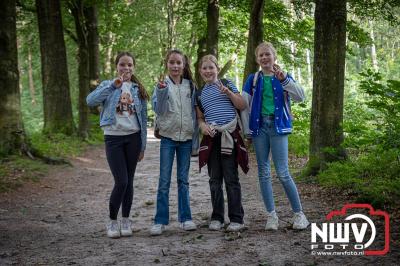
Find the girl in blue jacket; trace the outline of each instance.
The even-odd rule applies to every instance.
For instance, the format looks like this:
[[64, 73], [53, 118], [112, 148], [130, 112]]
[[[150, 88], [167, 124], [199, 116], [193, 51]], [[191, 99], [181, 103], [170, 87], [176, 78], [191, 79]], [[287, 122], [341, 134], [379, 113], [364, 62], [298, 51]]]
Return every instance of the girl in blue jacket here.
[[255, 149], [258, 169], [259, 182], [264, 203], [267, 210], [267, 222], [265, 228], [267, 230], [277, 230], [279, 221], [275, 209], [271, 179], [269, 153], [271, 152], [277, 175], [284, 189], [289, 200], [294, 213], [293, 224], [293, 229], [305, 229], [310, 224], [303, 212], [298, 192], [295, 184], [289, 172], [288, 161], [288, 134], [292, 132], [292, 125], [290, 109], [290, 98], [299, 102], [304, 100], [304, 92], [300, 85], [295, 82], [291, 76], [286, 73], [275, 63], [276, 57], [276, 51], [272, 44], [267, 42], [263, 42], [255, 49], [256, 61], [261, 67], [261, 71], [254, 74], [249, 75], [245, 83], [242, 94], [247, 103], [247, 109], [244, 110], [241, 115], [245, 133], [248, 140], [252, 140]]
[[[137, 162], [143, 159], [146, 146], [147, 134], [146, 126], [147, 124], [147, 103], [149, 97], [144, 87], [138, 80], [133, 73], [135, 66], [135, 59], [129, 52], [122, 52], [116, 56], [115, 60], [118, 76], [116, 79], [103, 81], [96, 89], [87, 96], [87, 105], [92, 106], [101, 105], [100, 122], [100, 126], [104, 131], [105, 147], [107, 160], [115, 181], [114, 187], [111, 194], [109, 204], [110, 220], [107, 226], [107, 235], [111, 238], [117, 238], [121, 236], [128, 236], [132, 235], [131, 223], [129, 216], [132, 204], [133, 194], [133, 180]], [[117, 218], [119, 210], [122, 205], [122, 217], [121, 224], [118, 223]]]

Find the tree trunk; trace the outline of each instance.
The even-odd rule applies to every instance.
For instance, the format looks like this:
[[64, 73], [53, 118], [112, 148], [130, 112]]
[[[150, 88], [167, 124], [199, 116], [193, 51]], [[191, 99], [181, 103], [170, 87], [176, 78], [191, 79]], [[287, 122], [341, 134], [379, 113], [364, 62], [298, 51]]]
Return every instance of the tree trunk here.
[[258, 67], [255, 56], [255, 50], [258, 44], [260, 44], [263, 40], [263, 20], [264, 0], [253, 0], [252, 3], [251, 11], [250, 15], [249, 32], [247, 45], [246, 60], [243, 79], [243, 84], [244, 84], [249, 74], [253, 72], [257, 71]]
[[28, 73], [29, 89], [31, 100], [32, 105], [36, 105], [35, 90], [33, 75], [32, 60], [31, 41], [31, 35], [29, 39], [28, 52]]
[[89, 109], [86, 103], [86, 98], [90, 91], [89, 64], [89, 55], [88, 38], [87, 40], [88, 32], [85, 21], [83, 1], [81, 0], [76, 0], [69, 2], [69, 7], [74, 19], [78, 43], [78, 56], [77, 54], [78, 70], [79, 88], [78, 107], [79, 115], [78, 132], [79, 136], [85, 139], [88, 137], [88, 131], [89, 127], [88, 118]]
[[375, 37], [373, 29], [373, 22], [371, 21], [369, 21], [370, 31], [370, 37], [372, 41], [371, 48], [371, 57], [373, 69], [376, 71], [378, 71], [378, 63], [376, 50], [375, 41]]
[[168, 39], [168, 49], [175, 47], [175, 27], [174, 8], [175, 4], [173, 3], [176, 1], [172, 0], [167, 0], [167, 23], [168, 29], [167, 27]]
[[108, 78], [112, 78], [113, 77], [112, 73], [113, 59], [113, 47], [115, 39], [115, 34], [113, 34], [112, 25], [112, 15], [111, 4], [111, 0], [106, 0], [105, 3], [105, 21], [107, 32], [104, 45], [105, 45], [106, 49], [106, 58], [104, 62], [105, 65], [103, 69], [104, 69], [104, 77]]
[[345, 151], [341, 145], [343, 141], [343, 127], [342, 129], [343, 115], [344, 76], [346, 45], [346, 0], [330, 1], [316, 0], [315, 19], [314, 50], [314, 77], [312, 101], [311, 126], [310, 133], [310, 159], [308, 167], [309, 173], [313, 175], [325, 168], [327, 162], [345, 159], [346, 155]]
[[90, 88], [92, 92], [97, 86], [99, 82], [99, 75], [100, 63], [99, 65], [100, 60], [99, 58], [100, 54], [99, 50], [99, 46], [100, 40], [99, 42], [98, 23], [98, 11], [96, 6], [92, 6], [84, 8], [84, 13], [87, 31], [88, 35], [87, 34], [87, 39], [89, 51], [89, 66]]
[[16, 0], [2, 0], [0, 3], [0, 89], [0, 148], [0, 155], [4, 156], [10, 154], [17, 152], [24, 146], [25, 141], [24, 136], [24, 132], [21, 114], [21, 110], [19, 84], [18, 57], [17, 52], [16, 23]]
[[207, 36], [206, 41], [207, 53], [215, 55], [218, 59], [218, 50], [219, 18], [219, 0], [209, 0], [208, 2], [207, 13]]
[[[94, 6], [86, 7], [84, 11], [86, 26], [88, 33], [87, 37], [89, 56], [89, 73], [90, 87], [90, 91], [92, 91], [96, 88], [99, 83], [99, 78], [100, 78], [99, 74], [100, 64], [99, 55], [100, 57], [99, 46], [98, 21], [98, 13], [97, 8], [94, 4]], [[99, 114], [97, 107], [90, 108], [91, 114]]]
[[74, 127], [68, 76], [66, 52], [64, 39], [60, 5], [60, 0], [36, 0], [36, 6], [38, 21], [40, 43], [43, 93], [44, 119], [44, 133], [63, 133], [71, 136], [74, 132]]
[[311, 58], [310, 51], [307, 47], [306, 51], [306, 55], [307, 69], [308, 81], [309, 87], [312, 87], [312, 75]]
[[204, 84], [204, 82], [200, 74], [199, 67], [199, 63], [202, 57], [207, 54], [206, 39], [207, 38], [201, 38], [198, 40], [197, 59], [197, 60], [195, 64], [194, 63], [195, 69], [195, 76], [196, 82], [199, 88], [201, 88]]

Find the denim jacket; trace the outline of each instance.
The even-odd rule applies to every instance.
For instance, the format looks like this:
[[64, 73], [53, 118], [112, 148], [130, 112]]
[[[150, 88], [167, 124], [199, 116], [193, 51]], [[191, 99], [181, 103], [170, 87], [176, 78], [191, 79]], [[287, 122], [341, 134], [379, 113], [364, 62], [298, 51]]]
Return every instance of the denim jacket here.
[[[272, 84], [274, 99], [275, 110], [274, 115], [274, 121], [276, 132], [281, 135], [286, 134], [290, 134], [292, 131], [292, 119], [290, 113], [290, 98], [297, 102], [304, 101], [305, 97], [303, 88], [288, 74], [286, 78], [282, 81], [279, 81], [276, 77], [272, 77]], [[250, 74], [245, 83], [242, 91], [242, 95], [247, 104], [247, 108], [241, 112], [241, 117], [244, 129], [244, 133], [246, 137], [254, 137], [258, 135], [261, 127], [262, 119], [261, 115], [262, 103], [262, 91], [264, 86], [263, 73], [259, 71], [255, 87], [253, 89], [253, 81], [255, 74]], [[285, 101], [285, 95], [286, 91], [289, 95]]]
[[[101, 105], [100, 122], [100, 127], [104, 126], [111, 125], [115, 122], [115, 118], [116, 108], [121, 95], [121, 90], [116, 88], [114, 84], [114, 80], [105, 80], [92, 92], [87, 96], [86, 101], [89, 106], [96, 106]], [[130, 90], [132, 97], [134, 100], [134, 105], [137, 113], [138, 121], [140, 125], [141, 131], [141, 140], [142, 142], [141, 151], [144, 151], [146, 147], [147, 135], [147, 101], [139, 97], [139, 92], [137, 83], [132, 83]]]

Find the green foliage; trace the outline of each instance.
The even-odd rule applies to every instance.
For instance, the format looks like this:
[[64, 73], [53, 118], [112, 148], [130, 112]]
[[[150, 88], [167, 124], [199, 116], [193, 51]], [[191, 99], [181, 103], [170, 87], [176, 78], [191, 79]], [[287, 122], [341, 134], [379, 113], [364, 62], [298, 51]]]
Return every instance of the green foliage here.
[[294, 154], [298, 156], [302, 156], [303, 157], [308, 155], [309, 149], [309, 135], [310, 121], [311, 109], [309, 105], [305, 104], [296, 104], [292, 106], [292, 113], [294, 118], [293, 121], [293, 133], [289, 135], [289, 151]]
[[387, 80], [385, 84], [382, 81], [382, 75], [369, 69], [367, 71], [360, 74], [364, 78], [360, 83], [360, 89], [368, 95], [366, 103], [367, 106], [375, 110], [374, 116], [377, 129], [382, 132], [381, 142], [384, 147], [389, 148], [400, 148], [400, 80]]
[[377, 207], [381, 207], [386, 204], [394, 204], [400, 200], [400, 178], [398, 174], [400, 171], [400, 154], [399, 150], [375, 150], [368, 154], [361, 155], [354, 160], [343, 162], [337, 162], [329, 164], [327, 170], [319, 174], [318, 179], [322, 184], [331, 187], [336, 187], [356, 193], [359, 201], [370, 203]]
[[348, 20], [347, 23], [346, 28], [347, 26], [348, 39], [349, 41], [357, 43], [360, 47], [365, 47], [372, 44], [372, 42], [371, 38], [366, 30], [361, 27], [360, 27], [359, 23], [352, 20]]
[[37, 181], [46, 173], [48, 169], [48, 165], [46, 165], [42, 162], [38, 160], [31, 160], [31, 159], [19, 156], [9, 156], [11, 157], [1, 159], [0, 168], [0, 193], [3, 192], [12, 190], [20, 186], [27, 181]]

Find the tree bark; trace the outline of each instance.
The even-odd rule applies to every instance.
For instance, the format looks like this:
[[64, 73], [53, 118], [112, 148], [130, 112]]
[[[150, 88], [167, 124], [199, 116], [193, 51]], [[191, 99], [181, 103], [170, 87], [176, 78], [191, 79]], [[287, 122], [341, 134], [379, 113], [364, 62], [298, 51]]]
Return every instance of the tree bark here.
[[[99, 73], [100, 65], [100, 61], [99, 57], [100, 55], [99, 46], [100, 40], [99, 42], [98, 23], [98, 12], [97, 7], [94, 5], [89, 7], [85, 7], [84, 11], [86, 26], [88, 33], [87, 40], [88, 44], [89, 60], [88, 65], [89, 63], [89, 73], [90, 87], [90, 91], [92, 91], [96, 88], [99, 83], [100, 74]], [[90, 108], [90, 112], [93, 114], [99, 114], [98, 110], [95, 106], [94, 108]]]
[[264, 0], [253, 0], [252, 3], [250, 17], [249, 28], [249, 32], [247, 46], [246, 59], [243, 80], [243, 84], [244, 84], [249, 74], [258, 70], [258, 65], [256, 61], [255, 54], [255, 50], [258, 44], [260, 44], [263, 40], [263, 20]]
[[29, 37], [28, 56], [28, 73], [29, 89], [31, 100], [32, 105], [36, 105], [35, 90], [33, 75], [32, 60], [31, 41], [31, 36]]
[[113, 34], [112, 25], [113, 27], [111, 4], [111, 0], [105, 0], [105, 21], [107, 32], [108, 32], [105, 39], [104, 45], [106, 48], [106, 58], [104, 64], [104, 73], [103, 73], [106, 78], [111, 78], [113, 77], [112, 73], [113, 59], [113, 48], [115, 40], [115, 34]]
[[78, 43], [78, 52], [77, 56], [78, 68], [79, 90], [78, 105], [79, 116], [78, 131], [79, 136], [85, 139], [88, 138], [89, 123], [88, 120], [89, 109], [86, 103], [86, 98], [90, 91], [89, 64], [88, 32], [84, 12], [84, 5], [82, 0], [76, 0], [69, 2], [69, 7], [74, 19]]
[[19, 152], [26, 147], [25, 137], [21, 113], [21, 109], [19, 83], [18, 58], [17, 48], [16, 25], [16, 0], [4, 0], [0, 2], [0, 89], [0, 118], [0, 155], [3, 156]]
[[343, 115], [344, 79], [346, 44], [346, 0], [331, 1], [317, 0], [315, 12], [314, 55], [314, 75], [310, 137], [310, 160], [308, 166], [309, 174], [313, 175], [325, 168], [326, 163], [347, 158], [344, 148], [341, 146], [344, 137], [342, 127]]
[[373, 22], [371, 21], [369, 21], [370, 31], [370, 37], [372, 41], [371, 48], [371, 58], [374, 71], [378, 71], [379, 70], [378, 65], [377, 55], [376, 51], [375, 40], [375, 36], [373, 28]]
[[219, 23], [219, 0], [208, 0], [207, 13], [207, 32], [205, 37], [201, 37], [198, 41], [197, 60], [194, 65], [195, 67], [195, 76], [196, 82], [199, 88], [200, 88], [204, 85], [204, 81], [202, 79], [200, 75], [199, 68], [199, 63], [202, 57], [208, 54], [212, 54], [218, 58], [218, 37], [219, 29], [218, 31]]
[[212, 54], [216, 56], [218, 59], [218, 41], [219, 35], [218, 37], [219, 31], [219, 0], [209, 0], [208, 2], [207, 13], [207, 36], [206, 40], [207, 54]]
[[200, 89], [204, 84], [204, 82], [200, 74], [199, 68], [199, 64], [202, 57], [207, 54], [206, 38], [201, 38], [198, 40], [197, 59], [197, 60], [195, 64], [194, 63], [195, 69], [195, 75], [196, 83]]
[[60, 4], [60, 0], [36, 0], [36, 6], [38, 21], [40, 43], [41, 59], [43, 94], [44, 118], [44, 133], [63, 133], [71, 136], [74, 132], [74, 126], [69, 85], [67, 65], [66, 51], [63, 33], [63, 29]]

